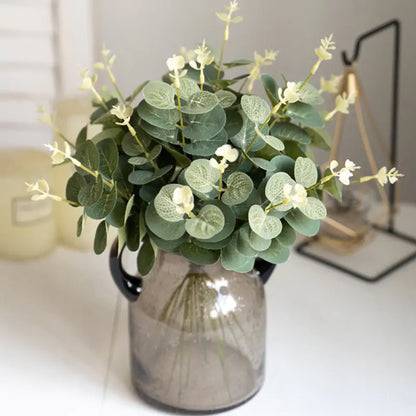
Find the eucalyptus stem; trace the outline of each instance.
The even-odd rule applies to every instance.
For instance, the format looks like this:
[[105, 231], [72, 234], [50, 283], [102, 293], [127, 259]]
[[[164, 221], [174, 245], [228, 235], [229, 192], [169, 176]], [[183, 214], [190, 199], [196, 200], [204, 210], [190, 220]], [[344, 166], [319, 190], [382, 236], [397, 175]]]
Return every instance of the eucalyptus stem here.
[[99, 93], [98, 92], [93, 85], [92, 87], [91, 85], [91, 90], [94, 94], [96, 98], [103, 107], [107, 110], [109, 110], [108, 106], [106, 104]]
[[[227, 39], [226, 40], [225, 31], [221, 50], [219, 63], [217, 71], [217, 80], [221, 79], [220, 78], [220, 75], [222, 68], [223, 59], [224, 55], [225, 47]], [[227, 31], [229, 24], [228, 22], [225, 30]]]
[[247, 77], [241, 85], [238, 91], [239, 93], [241, 92], [248, 81], [248, 79]]
[[106, 61], [106, 69], [108, 73], [109, 77], [110, 80], [120, 100], [124, 105], [128, 105], [127, 104], [122, 94], [122, 93], [117, 84], [113, 72], [112, 74], [111, 68]]
[[181, 109], [181, 101], [180, 96], [179, 89], [180, 88], [176, 87], [176, 93], [178, 102], [178, 106], [177, 106], [179, 113], [180, 125], [182, 140], [182, 147], [186, 146], [185, 145], [185, 139], [183, 131], [184, 127], [183, 121], [183, 117]]
[[156, 162], [155, 162], [150, 158], [150, 154], [147, 150], [145, 146], [141, 141], [138, 136], [136, 131], [132, 125], [128, 122], [126, 124], [128, 128], [131, 135], [132, 135], [143, 151], [145, 155], [145, 156], [149, 161], [155, 170], [156, 171], [160, 170], [159, 169], [159, 168]]

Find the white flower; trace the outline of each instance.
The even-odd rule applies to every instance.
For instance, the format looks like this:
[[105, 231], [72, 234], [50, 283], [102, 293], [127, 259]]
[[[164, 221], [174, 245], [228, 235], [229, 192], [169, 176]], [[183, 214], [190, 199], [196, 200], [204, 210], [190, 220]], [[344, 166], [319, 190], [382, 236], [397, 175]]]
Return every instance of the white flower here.
[[249, 68], [249, 74], [248, 78], [250, 82], [248, 86], [247, 91], [249, 94], [251, 92], [255, 81], [261, 78], [261, 72], [260, 68], [263, 66], [269, 66], [275, 61], [278, 54], [278, 51], [269, 50], [265, 50], [265, 53], [264, 57], [254, 51], [254, 63]]
[[320, 88], [319, 92], [337, 93], [339, 89], [340, 82], [343, 76], [341, 75], [337, 76], [333, 75], [331, 75], [330, 79], [327, 80], [323, 77], [320, 78]]
[[211, 158], [209, 162], [212, 167], [217, 169], [221, 172], [219, 173], [224, 173], [225, 169], [230, 165], [226, 163], [225, 159], [222, 159], [219, 163], [215, 158]]
[[180, 88], [180, 78], [185, 76], [187, 72], [187, 70], [182, 70], [180, 73], [179, 71], [184, 68], [185, 64], [185, 60], [183, 56], [179, 55], [178, 56], [174, 54], [172, 57], [167, 59], [166, 63], [170, 71], [173, 71], [173, 74], [169, 72], [169, 76], [174, 79], [174, 84], [176, 88]]
[[305, 188], [300, 184], [296, 184], [293, 186], [289, 184], [285, 184], [283, 187], [283, 191], [285, 198], [289, 201], [286, 203], [291, 203], [294, 208], [305, 206], [307, 203], [307, 192]]
[[45, 147], [52, 151], [51, 160], [52, 158], [52, 163], [53, 165], [57, 165], [61, 164], [67, 159], [71, 160], [72, 163], [76, 166], [80, 166], [81, 164], [79, 161], [71, 156], [71, 149], [68, 143], [66, 141], [64, 144], [64, 151], [60, 150], [58, 146], [58, 144], [55, 140], [52, 145], [48, 144], [45, 144]]
[[82, 79], [82, 83], [81, 84], [78, 88], [80, 90], [93, 90], [95, 82], [96, 82], [97, 78], [95, 74], [91, 77], [88, 70], [84, 70], [80, 75]]
[[399, 177], [401, 177], [405, 175], [399, 173], [395, 167], [394, 167], [387, 172], [387, 168], [386, 167], [382, 167], [375, 176], [375, 177], [381, 186], [383, 186], [388, 182], [392, 183], [393, 184], [398, 181]]
[[238, 16], [232, 17], [232, 14], [239, 9], [238, 6], [238, 2], [235, 0], [230, 1], [230, 5], [225, 8], [228, 10], [228, 13], [216, 13], [216, 14], [218, 18], [226, 23], [226, 26], [224, 34], [224, 40], [228, 40], [229, 36], [229, 27], [230, 23], [238, 23], [242, 21], [242, 16]]
[[347, 159], [343, 168], [338, 171], [335, 171], [339, 164], [336, 160], [332, 160], [330, 163], [330, 169], [333, 175], [339, 179], [341, 183], [345, 185], [349, 185], [350, 183], [350, 179], [353, 175], [353, 172], [358, 169], [360, 169], [360, 166], [358, 166], [353, 162], [351, 160]]
[[280, 88], [278, 89], [278, 93], [279, 99], [283, 104], [290, 103], [294, 103], [300, 100], [300, 93], [298, 89], [298, 84], [294, 82], [288, 82], [286, 87], [284, 91]]
[[122, 122], [117, 122], [114, 124], [121, 125], [126, 125], [129, 123], [131, 115], [132, 115], [133, 111], [132, 107], [124, 105], [121, 106], [119, 105], [115, 106], [113, 106], [112, 110], [109, 112], [113, 115], [122, 120], [124, 121]]
[[347, 94], [348, 93], [344, 92], [343, 93], [337, 96], [336, 99], [335, 105], [335, 109], [327, 114], [325, 117], [325, 121], [328, 121], [338, 112], [345, 114], [349, 114], [349, 106], [355, 102], [356, 95], [357, 94], [353, 92], [347, 95]]
[[37, 112], [41, 114], [41, 115], [38, 119], [38, 121], [44, 124], [48, 124], [48, 125], [52, 126], [53, 123], [51, 114], [46, 113], [46, 110], [44, 106], [39, 106]]
[[238, 156], [239, 153], [237, 149], [233, 148], [228, 144], [226, 144], [216, 149], [218, 150], [215, 151], [215, 155], [220, 156], [221, 156], [225, 159], [230, 162], [233, 162], [237, 160]]
[[[198, 48], [194, 50], [194, 51], [197, 57], [196, 62], [192, 59], [189, 63], [192, 68], [200, 71], [200, 81], [201, 85], [203, 85], [205, 81], [204, 72], [203, 73], [205, 66], [209, 65], [213, 62], [214, 58], [211, 53], [211, 52], [207, 47], [205, 43], [205, 39], [204, 39], [202, 44], [198, 46]], [[198, 68], [198, 66], [197, 62], [200, 64]]]
[[49, 198], [50, 198], [57, 201], [61, 201], [64, 200], [60, 197], [49, 193], [50, 188], [48, 182], [44, 179], [40, 179], [42, 180], [38, 180], [35, 184], [25, 183], [27, 187], [27, 191], [30, 192], [38, 192], [38, 193], [32, 196], [30, 200], [37, 201], [43, 200]]
[[194, 200], [192, 191], [189, 186], [182, 186], [175, 189], [173, 193], [172, 200], [175, 204], [177, 213], [182, 214], [187, 214], [193, 211], [194, 205]]
[[317, 48], [315, 49], [315, 53], [321, 61], [327, 60], [331, 60], [332, 58], [332, 54], [328, 51], [330, 50], [334, 50], [336, 49], [334, 40], [332, 42], [333, 34], [332, 34], [328, 37], [324, 37], [326, 38], [321, 39], [321, 45]]

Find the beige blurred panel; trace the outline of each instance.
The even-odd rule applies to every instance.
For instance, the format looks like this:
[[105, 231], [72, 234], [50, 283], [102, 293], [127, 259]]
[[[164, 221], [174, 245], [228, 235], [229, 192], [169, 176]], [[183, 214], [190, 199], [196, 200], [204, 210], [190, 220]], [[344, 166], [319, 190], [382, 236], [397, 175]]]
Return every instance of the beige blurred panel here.
[[51, 129], [47, 126], [38, 124], [4, 125], [0, 122], [0, 149], [15, 148], [31, 148], [44, 149], [44, 144], [51, 142], [52, 134]]
[[39, 257], [48, 253], [55, 247], [56, 237], [53, 201], [49, 199], [41, 201], [31, 201], [30, 196], [27, 192], [25, 182], [33, 183], [39, 178], [45, 179], [50, 182], [53, 174], [49, 156], [44, 152], [26, 149], [0, 150], [0, 191], [1, 195], [0, 202], [0, 257], [16, 260], [24, 260]]

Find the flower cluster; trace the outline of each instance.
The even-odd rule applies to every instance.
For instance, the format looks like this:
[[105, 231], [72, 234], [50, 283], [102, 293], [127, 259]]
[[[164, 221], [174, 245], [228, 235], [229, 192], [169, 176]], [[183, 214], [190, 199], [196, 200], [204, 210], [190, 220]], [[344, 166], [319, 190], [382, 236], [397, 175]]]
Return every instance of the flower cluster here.
[[261, 79], [261, 67], [266, 66], [270, 66], [275, 61], [278, 54], [278, 51], [269, 50], [265, 50], [264, 56], [261, 55], [254, 51], [254, 62], [249, 68], [249, 77], [248, 75], [249, 84], [247, 88], [247, 92], [251, 94], [255, 81]]
[[173, 72], [174, 73], [169, 73], [169, 76], [174, 80], [174, 84], [176, 88], [180, 88], [180, 78], [184, 78], [187, 73], [187, 70], [182, 68], [186, 67], [185, 66], [185, 60], [183, 56], [181, 55], [176, 55], [174, 54], [173, 56], [167, 59], [166, 64], [171, 72], [172, 70]]
[[350, 179], [353, 175], [353, 172], [358, 169], [360, 169], [360, 166], [358, 166], [353, 162], [351, 160], [347, 159], [345, 163], [344, 167], [339, 170], [336, 171], [336, 169], [339, 165], [339, 164], [336, 160], [332, 160], [330, 163], [330, 169], [333, 175], [339, 179], [341, 183], [345, 185], [349, 185], [350, 183]]
[[215, 158], [210, 158], [210, 165], [216, 169], [218, 169], [221, 174], [224, 173], [225, 169], [229, 166], [227, 162], [233, 163], [237, 160], [239, 154], [237, 149], [232, 148], [232, 146], [225, 144], [217, 149], [215, 152], [215, 156], [223, 157], [219, 163]]

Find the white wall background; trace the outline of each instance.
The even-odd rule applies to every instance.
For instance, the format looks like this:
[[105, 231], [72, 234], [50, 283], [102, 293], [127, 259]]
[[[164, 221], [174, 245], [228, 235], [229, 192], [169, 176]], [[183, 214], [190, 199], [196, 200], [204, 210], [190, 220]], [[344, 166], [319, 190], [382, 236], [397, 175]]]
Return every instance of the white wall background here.
[[[416, 30], [414, 24], [416, 17], [416, 0], [312, 0], [282, 1], [262, 0], [240, 0], [240, 12], [244, 18], [243, 22], [232, 26], [225, 59], [252, 58], [253, 51], [263, 52], [265, 48], [281, 50], [278, 61], [266, 71], [279, 78], [281, 73], [291, 80], [303, 80], [315, 59], [313, 51], [322, 36], [334, 33], [338, 48], [335, 59], [323, 65], [321, 75], [337, 74], [343, 71], [339, 53], [345, 48], [351, 53], [356, 36], [392, 18], [401, 19], [403, 26], [399, 134], [399, 167], [407, 175], [402, 184], [402, 199], [416, 201], [414, 159], [416, 155], [414, 120], [416, 88], [415, 78], [416, 68]], [[95, 0], [94, 8], [96, 51], [97, 55], [103, 42], [119, 56], [115, 70], [120, 84], [127, 93], [145, 79], [156, 79], [166, 70], [165, 59], [182, 46], [192, 47], [206, 37], [208, 44], [220, 49], [224, 24], [216, 18], [215, 11], [221, 11], [226, 4], [225, 0], [154, 0], [150, 1], [136, 0]], [[389, 138], [389, 120], [393, 34], [391, 32], [380, 35], [364, 44], [358, 69], [373, 111], [380, 126], [387, 139]], [[365, 160], [357, 134], [354, 119], [350, 116], [343, 141], [342, 153], [365, 166]], [[313, 82], [319, 86], [319, 75]]]

